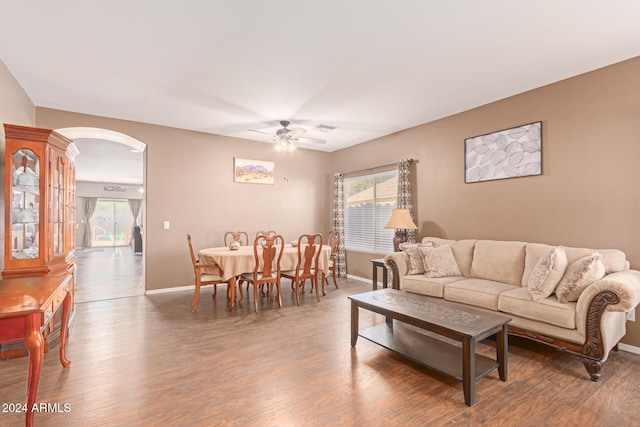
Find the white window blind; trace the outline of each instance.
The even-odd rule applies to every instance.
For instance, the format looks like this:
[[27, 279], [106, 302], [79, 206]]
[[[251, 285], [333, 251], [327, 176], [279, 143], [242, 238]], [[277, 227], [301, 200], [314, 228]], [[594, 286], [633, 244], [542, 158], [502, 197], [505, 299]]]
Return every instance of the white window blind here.
[[376, 253], [388, 253], [393, 251], [393, 241], [395, 230], [384, 228], [389, 219], [391, 212], [397, 205], [398, 170], [392, 170], [351, 178], [344, 178], [345, 198], [345, 245], [347, 250], [355, 250]]

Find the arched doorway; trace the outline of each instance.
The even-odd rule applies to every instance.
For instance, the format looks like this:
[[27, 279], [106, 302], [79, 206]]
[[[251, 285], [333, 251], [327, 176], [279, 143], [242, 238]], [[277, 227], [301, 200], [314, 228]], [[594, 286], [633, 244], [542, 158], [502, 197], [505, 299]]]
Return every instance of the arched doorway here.
[[145, 290], [144, 257], [144, 227], [146, 221], [145, 172], [146, 144], [125, 134], [107, 129], [76, 127], [55, 130], [75, 142], [79, 152], [76, 161], [76, 201], [77, 211], [76, 228], [77, 284], [76, 303], [143, 295]]

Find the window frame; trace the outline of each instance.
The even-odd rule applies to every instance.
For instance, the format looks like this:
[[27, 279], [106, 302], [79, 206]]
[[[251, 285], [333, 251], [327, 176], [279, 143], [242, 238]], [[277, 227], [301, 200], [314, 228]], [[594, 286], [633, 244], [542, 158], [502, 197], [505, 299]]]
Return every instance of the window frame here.
[[[374, 254], [384, 254], [393, 252], [393, 240], [395, 233], [395, 229], [385, 229], [384, 226], [388, 221], [391, 214], [391, 210], [397, 207], [398, 168], [388, 169], [344, 178], [345, 195], [344, 200], [344, 210], [345, 250]], [[349, 197], [366, 192], [369, 188], [373, 188], [372, 193], [372, 217], [366, 225], [352, 226], [355, 212], [349, 209], [356, 206], [350, 206]], [[375, 184], [351, 195], [349, 187], [351, 182], [369, 179], [373, 179]], [[357, 228], [368, 229], [371, 241], [367, 242], [366, 238], [354, 238], [353, 234]], [[387, 186], [386, 191], [393, 187], [393, 193], [379, 194], [381, 184], [390, 180], [392, 181]], [[374, 180], [388, 176], [388, 178], [378, 182]], [[360, 214], [368, 214], [365, 210]], [[380, 201], [386, 198], [386, 202]]]

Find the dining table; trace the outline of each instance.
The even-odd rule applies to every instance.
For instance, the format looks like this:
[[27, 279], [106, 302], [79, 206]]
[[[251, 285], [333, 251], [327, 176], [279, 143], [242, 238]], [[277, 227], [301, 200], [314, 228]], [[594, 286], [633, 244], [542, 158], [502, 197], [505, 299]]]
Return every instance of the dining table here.
[[[228, 247], [218, 247], [206, 248], [199, 250], [198, 254], [201, 263], [216, 266], [220, 269], [219, 273], [224, 281], [228, 281], [229, 286], [230, 310], [233, 311], [236, 307], [236, 292], [235, 287], [236, 277], [244, 273], [253, 273], [256, 264], [253, 245], [249, 246], [241, 246], [237, 249], [232, 250]], [[297, 265], [298, 257], [298, 247], [290, 244], [285, 244], [280, 265], [282, 271], [295, 270]], [[323, 296], [324, 294], [324, 282], [323, 278], [329, 273], [329, 264], [331, 252], [331, 247], [323, 244], [318, 261], [318, 269], [322, 276], [318, 279], [318, 283], [323, 282]], [[258, 250], [259, 263], [262, 263], [262, 253]], [[304, 245], [301, 246], [301, 252], [304, 256]]]

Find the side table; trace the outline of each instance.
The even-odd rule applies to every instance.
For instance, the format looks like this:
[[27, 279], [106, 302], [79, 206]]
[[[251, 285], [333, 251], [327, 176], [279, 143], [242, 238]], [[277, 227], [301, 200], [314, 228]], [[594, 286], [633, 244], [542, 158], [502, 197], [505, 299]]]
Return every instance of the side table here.
[[372, 278], [372, 286], [373, 290], [377, 290], [378, 286], [377, 278], [378, 276], [378, 267], [382, 268], [382, 273], [383, 271], [382, 278], [383, 288], [388, 288], [388, 275], [387, 270], [384, 264], [384, 258], [380, 258], [378, 259], [371, 259], [373, 271]]

